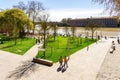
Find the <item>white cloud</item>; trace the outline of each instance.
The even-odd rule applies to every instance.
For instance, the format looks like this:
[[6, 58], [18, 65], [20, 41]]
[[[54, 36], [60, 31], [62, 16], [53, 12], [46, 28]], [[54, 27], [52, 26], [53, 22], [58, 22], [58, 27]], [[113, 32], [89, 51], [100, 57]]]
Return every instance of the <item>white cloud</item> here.
[[104, 15], [106, 14], [102, 15], [101, 14], [103, 10], [104, 9], [58, 9], [56, 10], [49, 10], [50, 18], [51, 21], [60, 21], [64, 18], [74, 18], [72, 19], [77, 18], [89, 18], [90, 16], [95, 17], [108, 16], [108, 14]]

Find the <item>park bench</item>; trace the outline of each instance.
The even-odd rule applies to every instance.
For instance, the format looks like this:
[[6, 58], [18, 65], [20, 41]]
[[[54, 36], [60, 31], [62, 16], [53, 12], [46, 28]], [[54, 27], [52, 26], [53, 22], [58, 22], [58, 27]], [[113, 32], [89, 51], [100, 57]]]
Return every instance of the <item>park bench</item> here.
[[42, 59], [38, 58], [33, 58], [33, 61], [31, 61], [37, 63], [49, 66], [52, 66], [53, 64], [53, 62], [49, 60]]

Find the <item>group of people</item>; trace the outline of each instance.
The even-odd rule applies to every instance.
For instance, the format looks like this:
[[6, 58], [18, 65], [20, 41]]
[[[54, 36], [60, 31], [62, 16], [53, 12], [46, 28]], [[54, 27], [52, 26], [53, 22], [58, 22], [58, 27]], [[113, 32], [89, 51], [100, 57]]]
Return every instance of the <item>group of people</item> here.
[[59, 59], [60, 66], [58, 67], [60, 67], [68, 68], [68, 64], [69, 56], [68, 59], [65, 55], [64, 59], [61, 55]]
[[[115, 49], [115, 43], [116, 42], [112, 41], [112, 47], [114, 51]], [[119, 45], [120, 43], [119, 37], [118, 36], [117, 41]]]
[[[101, 38], [99, 34], [97, 37], [97, 38], [99, 41], [102, 37], [101, 35]], [[107, 36], [103, 37], [106, 38], [104, 39], [107, 40]]]
[[44, 39], [44, 37], [42, 36], [38, 37], [36, 37], [36, 44], [43, 43]]

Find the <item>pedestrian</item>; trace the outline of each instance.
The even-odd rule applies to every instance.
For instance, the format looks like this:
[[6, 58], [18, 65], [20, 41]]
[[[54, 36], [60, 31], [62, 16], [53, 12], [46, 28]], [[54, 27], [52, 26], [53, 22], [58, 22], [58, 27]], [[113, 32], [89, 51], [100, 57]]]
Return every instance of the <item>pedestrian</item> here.
[[120, 44], [119, 37], [117, 39], [118, 44]]
[[113, 50], [115, 50], [115, 45], [111, 46], [113, 47]]
[[112, 47], [114, 51], [115, 49], [115, 43], [116, 42], [112, 41]]
[[60, 66], [58, 67], [62, 67], [63, 63], [63, 59], [61, 55], [59, 59]]
[[112, 41], [112, 45], [115, 45], [115, 43], [116, 42]]
[[98, 34], [98, 40], [100, 40], [100, 36]]
[[105, 36], [106, 41], [107, 39], [107, 37]]
[[68, 65], [68, 62], [69, 58], [67, 59], [66, 55], [64, 58], [64, 69], [66, 67], [67, 69]]

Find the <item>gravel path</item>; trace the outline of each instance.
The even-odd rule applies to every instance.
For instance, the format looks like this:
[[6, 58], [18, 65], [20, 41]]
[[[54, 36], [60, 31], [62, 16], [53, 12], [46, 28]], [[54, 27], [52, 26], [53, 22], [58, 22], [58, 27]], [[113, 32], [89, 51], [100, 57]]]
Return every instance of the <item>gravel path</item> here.
[[103, 63], [100, 69], [98, 74], [97, 75], [96, 80], [120, 80], [120, 44], [118, 44], [115, 40], [116, 44], [115, 42], [116, 48], [116, 50], [112, 53], [114, 54], [108, 53], [110, 52], [107, 53]]

